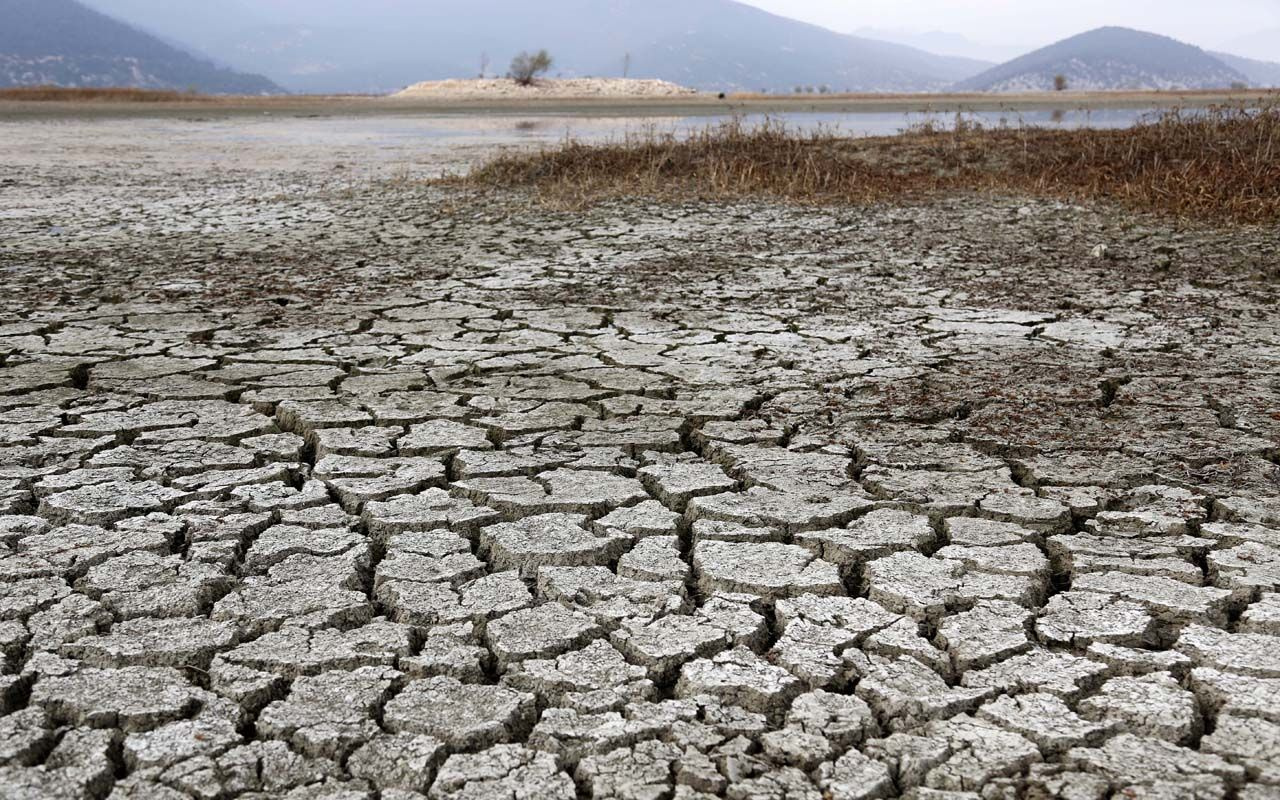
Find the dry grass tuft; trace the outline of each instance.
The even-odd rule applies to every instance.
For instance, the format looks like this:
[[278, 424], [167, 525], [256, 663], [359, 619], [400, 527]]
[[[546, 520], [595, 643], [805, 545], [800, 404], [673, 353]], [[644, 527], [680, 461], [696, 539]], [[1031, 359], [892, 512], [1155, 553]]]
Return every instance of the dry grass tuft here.
[[637, 196], [675, 200], [762, 197], [817, 204], [861, 204], [960, 191], [1012, 192], [1088, 201], [1110, 200], [1138, 209], [1206, 220], [1263, 223], [1280, 221], [1280, 107], [1250, 110], [1219, 108], [1192, 114], [1173, 111], [1125, 130], [986, 129], [960, 121], [952, 130], [921, 126], [896, 137], [851, 140], [830, 131], [797, 133], [776, 122], [750, 128], [737, 120], [685, 137], [650, 132], [595, 146], [571, 140], [539, 152], [504, 154], [454, 182], [477, 187], [521, 187], [535, 190], [546, 202], [572, 208], [610, 197]]
[[77, 88], [50, 86], [32, 86], [0, 89], [0, 100], [32, 102], [111, 102], [134, 103], [173, 102], [213, 99], [194, 92], [182, 92], [174, 90], [156, 90], [129, 88]]

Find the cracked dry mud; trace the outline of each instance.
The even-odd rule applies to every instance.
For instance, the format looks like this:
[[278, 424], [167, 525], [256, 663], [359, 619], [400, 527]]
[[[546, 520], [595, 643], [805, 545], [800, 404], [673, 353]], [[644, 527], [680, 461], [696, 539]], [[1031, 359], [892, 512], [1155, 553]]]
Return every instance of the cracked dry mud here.
[[[0, 367], [0, 794], [7, 798], [834, 798], [1174, 798], [1258, 800], [1280, 796], [1280, 294], [1266, 274], [1279, 242], [1270, 231], [1179, 229], [1167, 222], [1043, 201], [973, 197], [861, 210], [613, 203], [575, 216], [531, 208], [523, 197], [468, 197], [410, 183], [333, 179], [327, 169], [169, 169], [124, 160], [99, 165], [10, 169], [0, 227], [4, 285]], [[1089, 258], [1104, 241], [1114, 259]]]

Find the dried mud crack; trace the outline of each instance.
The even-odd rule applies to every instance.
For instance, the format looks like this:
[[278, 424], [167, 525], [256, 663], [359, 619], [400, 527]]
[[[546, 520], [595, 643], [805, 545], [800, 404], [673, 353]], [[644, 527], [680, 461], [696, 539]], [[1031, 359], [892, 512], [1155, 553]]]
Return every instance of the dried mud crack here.
[[531, 208], [523, 195], [468, 195], [403, 181], [340, 180], [324, 169], [173, 169], [125, 161], [93, 167], [11, 168], [0, 227], [0, 669], [0, 796], [7, 798], [680, 798], [1274, 798], [1280, 790], [1280, 319], [1273, 229], [1194, 229], [1107, 208], [965, 196], [918, 205], [829, 210], [764, 204], [671, 206], [613, 202], [573, 216]]

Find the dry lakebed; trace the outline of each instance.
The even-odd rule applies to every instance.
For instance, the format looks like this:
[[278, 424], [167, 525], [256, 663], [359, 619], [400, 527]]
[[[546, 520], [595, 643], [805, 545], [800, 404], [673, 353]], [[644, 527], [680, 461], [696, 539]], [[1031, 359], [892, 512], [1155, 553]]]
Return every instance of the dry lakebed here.
[[524, 193], [449, 188], [428, 180], [525, 140], [516, 119], [443, 123], [450, 135], [425, 136], [402, 118], [207, 117], [190, 115], [20, 118], [0, 120], [0, 797], [7, 799], [600, 799], [1263, 800], [1280, 796], [1280, 242], [1275, 227], [1218, 227], [1057, 200], [976, 194], [864, 207], [613, 200], [564, 211]]

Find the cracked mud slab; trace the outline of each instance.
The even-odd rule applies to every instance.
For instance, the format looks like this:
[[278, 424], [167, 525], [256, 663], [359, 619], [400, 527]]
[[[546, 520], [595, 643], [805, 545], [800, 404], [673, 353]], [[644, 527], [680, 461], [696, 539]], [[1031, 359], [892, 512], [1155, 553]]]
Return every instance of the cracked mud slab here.
[[[1280, 308], [1274, 230], [1209, 230], [1115, 212], [1026, 199], [959, 197], [912, 206], [842, 209], [617, 203], [574, 214], [539, 209], [520, 196], [450, 194], [373, 166], [355, 175], [333, 168], [355, 154], [304, 144], [278, 164], [255, 156], [214, 169], [180, 143], [151, 142], [155, 155], [73, 124], [9, 125], [0, 220], [0, 566], [0, 796], [7, 798], [973, 798], [1268, 798], [1280, 795]], [[16, 156], [23, 143], [81, 152], [76, 164]]]

